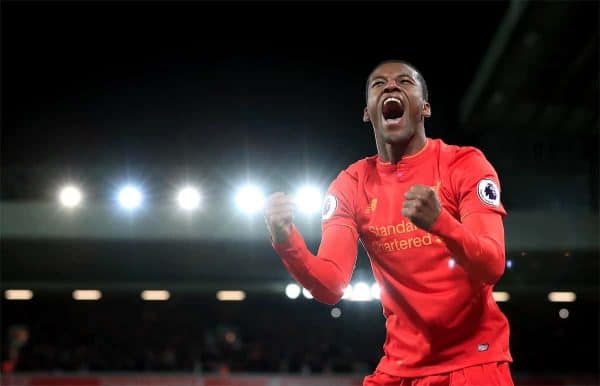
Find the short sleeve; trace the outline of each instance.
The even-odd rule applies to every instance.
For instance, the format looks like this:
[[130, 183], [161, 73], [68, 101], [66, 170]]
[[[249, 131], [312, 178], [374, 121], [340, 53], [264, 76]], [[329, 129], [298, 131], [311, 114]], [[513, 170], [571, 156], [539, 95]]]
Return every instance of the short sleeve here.
[[505, 216], [506, 212], [501, 200], [501, 188], [499, 179], [497, 173], [492, 165], [485, 157], [482, 152], [475, 148], [468, 147], [460, 150], [451, 167], [452, 182], [457, 199], [460, 216], [461, 219], [470, 214], [478, 212], [491, 213], [495, 213]]
[[357, 234], [357, 226], [354, 207], [357, 181], [348, 171], [342, 171], [330, 185], [325, 195], [322, 208], [322, 213], [321, 218], [323, 230], [333, 225], [345, 226], [350, 228]]

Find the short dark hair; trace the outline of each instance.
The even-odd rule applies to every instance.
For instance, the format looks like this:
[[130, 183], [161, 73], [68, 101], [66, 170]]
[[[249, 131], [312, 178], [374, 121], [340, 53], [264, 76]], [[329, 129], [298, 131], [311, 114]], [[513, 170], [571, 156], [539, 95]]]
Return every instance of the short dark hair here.
[[[420, 70], [418, 69], [412, 64], [404, 60], [396, 59], [389, 59], [381, 62], [374, 67], [372, 71], [379, 67], [385, 64], [392, 63], [400, 63], [405, 65], [411, 68], [417, 72], [417, 79], [420, 83], [422, 87], [422, 93], [424, 101], [428, 101], [429, 97], [429, 94], [426, 82]], [[370, 73], [367, 79], [366, 94], [368, 100], [369, 80], [372, 72]]]

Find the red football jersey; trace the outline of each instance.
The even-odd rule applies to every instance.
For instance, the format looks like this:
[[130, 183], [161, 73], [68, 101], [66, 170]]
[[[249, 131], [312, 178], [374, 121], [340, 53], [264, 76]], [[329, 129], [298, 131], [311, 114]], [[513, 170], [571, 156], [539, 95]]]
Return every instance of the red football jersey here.
[[418, 228], [401, 214], [405, 192], [416, 183], [435, 187], [445, 212], [460, 222], [469, 214], [480, 212], [507, 215], [500, 201], [500, 186], [496, 172], [480, 151], [472, 147], [451, 146], [438, 139], [428, 139], [425, 147], [415, 155], [405, 157], [396, 164], [382, 162], [377, 156], [365, 158], [355, 163], [339, 174], [330, 186], [324, 203], [322, 225], [324, 233], [329, 227], [342, 225], [355, 231], [369, 256], [375, 278], [379, 285], [387, 333], [384, 345], [384, 355], [376, 369], [385, 373], [403, 377], [414, 377], [447, 372], [481, 363], [513, 361], [509, 350], [509, 324], [492, 297], [492, 284], [474, 278], [455, 260], [442, 240], [435, 235]]

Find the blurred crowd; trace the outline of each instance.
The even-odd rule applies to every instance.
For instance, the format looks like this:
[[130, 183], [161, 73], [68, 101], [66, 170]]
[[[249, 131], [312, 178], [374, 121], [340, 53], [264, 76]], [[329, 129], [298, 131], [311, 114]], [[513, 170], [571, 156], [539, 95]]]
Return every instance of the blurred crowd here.
[[25, 324], [14, 324], [8, 327], [10, 331], [21, 331], [26, 338], [18, 344], [10, 332], [4, 348], [5, 371], [16, 371], [115, 372], [128, 371], [143, 372], [166, 371], [205, 372], [209, 373], [222, 372], [317, 373], [365, 373], [373, 369], [381, 354], [372, 348], [383, 344], [382, 326], [364, 335], [373, 337], [372, 347], [361, 348], [341, 327], [343, 319], [332, 319], [326, 306], [322, 306], [323, 316], [297, 323], [293, 313], [282, 313], [277, 324], [269, 314], [269, 307], [263, 308], [259, 306], [249, 314], [240, 309], [229, 317], [216, 315], [217, 311], [212, 309], [207, 315], [188, 306], [176, 307], [130, 307], [121, 305], [108, 312], [102, 307], [86, 307], [87, 311], [55, 313]]
[[[380, 358], [385, 337], [385, 322], [380, 302], [340, 302], [335, 308], [302, 298], [291, 300], [281, 296], [251, 295], [243, 302], [219, 302], [213, 296], [175, 295], [167, 302], [145, 302], [131, 295], [119, 296], [107, 293], [100, 301], [78, 302], [62, 295], [47, 299], [40, 295], [27, 302], [2, 301], [2, 367], [4, 372], [180, 372], [213, 373], [364, 374], [374, 370]], [[509, 319], [511, 330], [511, 351], [515, 360], [512, 366], [516, 372], [536, 374], [569, 373], [597, 373], [598, 353], [598, 309], [597, 297], [579, 296], [576, 303], [553, 303], [537, 300], [541, 296], [535, 292], [529, 298], [524, 294], [499, 305]]]

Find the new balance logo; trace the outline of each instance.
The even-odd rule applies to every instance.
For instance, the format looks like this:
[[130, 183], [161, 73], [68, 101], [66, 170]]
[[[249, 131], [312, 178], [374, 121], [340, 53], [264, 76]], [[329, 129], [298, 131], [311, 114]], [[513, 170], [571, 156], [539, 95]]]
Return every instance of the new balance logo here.
[[377, 205], [377, 198], [373, 198], [370, 202], [366, 209], [366, 212], [369, 213], [374, 213], [376, 209]]

